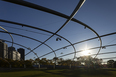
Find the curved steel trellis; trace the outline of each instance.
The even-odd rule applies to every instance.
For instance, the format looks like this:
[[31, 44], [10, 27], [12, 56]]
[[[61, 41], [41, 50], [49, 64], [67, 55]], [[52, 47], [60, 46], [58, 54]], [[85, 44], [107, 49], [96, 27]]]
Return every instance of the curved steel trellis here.
[[1, 29], [7, 32], [10, 36], [12, 40], [12, 48], [13, 46], [13, 41], [14, 43], [12, 35], [5, 29], [4, 28], [0, 26]]
[[[78, 42], [74, 43], [73, 45], [77, 44], [91, 40], [95, 39], [99, 38], [98, 37], [94, 37], [92, 38]], [[104, 34], [106, 35], [101, 35], [100, 37], [104, 37], [116, 34], [116, 32], [112, 32], [114, 33]], [[58, 49], [54, 50], [55, 52], [61, 49], [71, 46], [72, 45], [69, 45], [62, 47]], [[53, 52], [50, 52], [41, 56], [40, 57], [46, 56], [47, 55]]]
[[[40, 41], [36, 39], [26, 36], [19, 34], [11, 32], [9, 32], [11, 34], [24, 37], [38, 42], [43, 43], [43, 42]], [[56, 58], [56, 54], [52, 48], [48, 45], [44, 43], [44, 44], [45, 45], [51, 49], [52, 51], [53, 52], [54, 52]], [[4, 33], [8, 33], [8, 32], [0, 31], [0, 32]]]
[[49, 36], [51, 36], [47, 34], [34, 31], [25, 29], [17, 28], [5, 25], [0, 25], [2, 26], [13, 29], [21, 30], [24, 31], [34, 33], [44, 35]]
[[[76, 53], [74, 52], [70, 53], [64, 55], [58, 56], [58, 58], [63, 57], [69, 55]], [[116, 46], [116, 44], [113, 44], [109, 45], [105, 45], [102, 47], [105, 47]], [[116, 53], [116, 51], [114, 52], [110, 52], [106, 53], [108, 52], [104, 53], [99, 53], [98, 55], [111, 53]], [[95, 48], [90, 48], [89, 50], [101, 48], [99, 47], [93, 47]], [[81, 51], [77, 51], [75, 52], [78, 53], [84, 50], [79, 50]], [[95, 54], [90, 54], [93, 55], [97, 55]], [[105, 58], [100, 58], [103, 59]], [[106, 59], [108, 59], [107, 57]], [[113, 56], [113, 58], [114, 58], [114, 57]], [[115, 56], [115, 58], [116, 58], [116, 57]], [[52, 60], [52, 59], [51, 58], [51, 60]]]
[[[45, 7], [43, 7], [39, 5], [34, 4], [26, 1], [18, 0], [3, 0], [5, 1], [17, 4], [28, 7], [39, 10], [49, 13], [51, 13], [51, 14], [59, 16], [64, 18], [69, 19], [70, 17], [62, 13], [49, 9]], [[102, 47], [102, 41], [98, 33], [93, 29], [84, 23], [74, 18], [71, 19], [71, 20], [80, 24], [86, 27], [95, 33], [98, 37], [100, 41], [100, 47], [97, 54], [99, 54], [100, 51]], [[94, 57], [95, 58], [97, 55]], [[81, 1], [82, 0], [80, 0], [80, 1]]]
[[[55, 35], [68, 23], [74, 16], [77, 12], [84, 2], [86, 0], [80, 0], [79, 4], [78, 4], [70, 16], [69, 20], [68, 18], [67, 20], [55, 33], [47, 39], [42, 43], [33, 49], [34, 51], [36, 49], [46, 42]], [[75, 48], [70, 41], [69, 42], [72, 46], [75, 52], [74, 58], [76, 58], [76, 49]]]
[[[24, 46], [14, 42], [12, 43], [17, 45], [28, 49], [28, 48]], [[6, 61], [6, 63], [7, 61], [10, 66], [11, 69], [11, 65], [7, 60], [3, 59]], [[11, 43], [13, 42], [5, 40], [4, 41]], [[0, 40], [4, 40], [2, 39], [0, 39]], [[7, 54], [6, 57], [8, 54], [7, 52]], [[23, 60], [22, 57], [21, 59]], [[13, 54], [14, 54], [14, 53], [13, 52]]]
[[[9, 34], [12, 40], [12, 48], [13, 46], [13, 37], [12, 36], [7, 30], [0, 26], [0, 28]], [[8, 61], [4, 59], [7, 63], [8, 62], [9, 65], [11, 65]]]
[[[106, 35], [101, 35], [100, 37], [103, 37], [116, 34], [116, 32], [112, 32], [114, 33], [104, 34]], [[116, 44], [111, 44], [113, 45], [105, 45], [105, 47], [116, 46]], [[28, 49], [28, 48], [22, 45], [15, 43], [13, 44], [15, 44], [23, 47]], [[74, 53], [70, 53], [65, 55], [59, 56], [60, 57], [66, 56], [72, 54]], [[91, 40], [98, 38], [98, 37], [93, 37], [95, 38], [88, 39], [88, 41]], [[99, 53], [99, 55], [102, 54], [108, 54], [106, 53]], [[96, 49], [100, 47], [94, 47], [96, 48], [92, 48], [92, 49]], [[12, 42], [5, 40], [7, 42], [12, 43]], [[110, 53], [116, 53], [116, 52], [107, 52]], [[80, 52], [82, 51], [78, 51], [76, 52]], [[95, 55], [97, 54], [93, 54], [91, 55]], [[4, 40], [2, 39], [0, 39], [0, 40]], [[63, 48], [62, 46], [61, 50]], [[75, 42], [74, 44], [76, 44]], [[86, 41], [87, 41], [87, 40], [86, 39]], [[57, 48], [57, 50], [58, 50], [58, 49]]]
[[[70, 53], [63, 55], [57, 57], [61, 57], [69, 55], [76, 53], [74, 52]], [[110, 44], [112, 45], [109, 45], [101, 46], [104, 47], [116, 46], [116, 44]], [[101, 47], [94, 47], [95, 48], [90, 48], [87, 50], [97, 49]], [[78, 51], [75, 52], [78, 53], [84, 51], [82, 50]]]
[[104, 59], [115, 59], [116, 57], [110, 57], [108, 58], [101, 58]]
[[[25, 46], [14, 42], [14, 44], [15, 44], [24, 48], [28, 49], [29, 48]], [[4, 40], [6, 42], [12, 43], [12, 42], [7, 40], [1, 39], [0, 40]]]
[[[98, 38], [98, 37], [95, 37], [82, 41], [73, 44], [73, 45]], [[106, 37], [107, 36], [116, 34], [116, 32], [110, 33], [109, 34], [102, 35], [100, 37]], [[14, 44], [24, 47], [24, 48], [29, 49], [26, 47], [16, 43], [14, 43]], [[62, 48], [57, 49], [53, 51], [57, 51], [61, 49], [64, 48], [63, 46]], [[45, 56], [45, 55], [40, 56], [39, 58], [43, 57], [43, 56]], [[6, 42], [9, 42], [12, 43], [13, 42], [7, 41], [5, 40]], [[105, 53], [99, 53], [99, 54], [105, 54]], [[0, 31], [0, 32], [7, 33], [2, 31]], [[70, 46], [70, 45], [64, 47], [67, 47]], [[26, 37], [21, 35], [22, 37]], [[49, 54], [53, 52], [49, 52]], [[3, 39], [0, 39], [0, 40], [3, 40]], [[112, 52], [112, 53], [115, 53], [115, 52]], [[93, 54], [93, 55], [96, 55], [96, 54]], [[13, 33], [11, 33], [12, 35]], [[108, 52], [111, 53], [111, 52]], [[9, 32], [10, 33], [10, 32]], [[15, 34], [15, 33], [14, 33]], [[26, 36], [27, 37], [27, 36]], [[114, 45], [113, 45], [114, 46]], [[107, 46], [108, 47], [108, 46]], [[69, 54], [70, 54], [70, 53]], [[106, 53], [107, 54], [107, 53]], [[68, 54], [67, 54], [68, 55]]]
[[[14, 44], [13, 38], [10, 32], [7, 31], [7, 30], [0, 26], [0, 28], [4, 30], [4, 31], [2, 31], [0, 32], [7, 33], [11, 36], [12, 42], [12, 48], [13, 46], [13, 42]], [[5, 30], [7, 32], [4, 32]], [[36, 56], [38, 57], [37, 54]], [[34, 52], [33, 51], [33, 53], [34, 53]]]
[[[116, 51], [112, 51], [114, 52], [109, 52], [101, 53], [97, 54], [100, 55], [109, 54], [116, 53]], [[95, 54], [91, 54], [90, 56], [97, 55]]]
[[[23, 47], [29, 50], [31, 50], [29, 48], [25, 46], [14, 42], [13, 44], [15, 44], [19, 46]], [[3, 40], [7, 42], [12, 43], [12, 42], [7, 40], [1, 39], [0, 40]], [[33, 52], [34, 54], [36, 53], [34, 52]], [[36, 54], [37, 58], [39, 57], [37, 56]]]
[[[23, 26], [35, 29], [39, 30], [52, 34], [54, 34], [53, 32], [43, 29], [36, 27], [32, 26], [19, 23], [10, 21], [5, 20], [1, 19], [0, 20], [2, 22], [11, 23], [12, 24], [16, 24], [18, 26], [22, 26], [23, 24]], [[57, 34], [54, 35], [56, 35], [62, 38], [68, 42], [71, 43], [70, 41], [63, 37]], [[29, 54], [30, 52], [25, 55], [25, 56]], [[72, 46], [72, 45], [71, 44], [71, 46]]]

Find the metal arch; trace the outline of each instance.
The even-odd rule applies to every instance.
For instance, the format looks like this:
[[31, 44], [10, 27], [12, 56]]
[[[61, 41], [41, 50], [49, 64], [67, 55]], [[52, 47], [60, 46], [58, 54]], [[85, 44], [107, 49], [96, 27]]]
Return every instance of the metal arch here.
[[[18, 0], [2, 0], [5, 1], [13, 3], [24, 6], [28, 7], [39, 10], [49, 13], [51, 13], [51, 14], [59, 16], [64, 18], [69, 19], [70, 17], [64, 14], [53, 10], [42, 6], [31, 3], [26, 1]], [[97, 54], [94, 58], [98, 55], [102, 47], [102, 41], [98, 33], [93, 29], [84, 23], [74, 18], [71, 19], [71, 20], [80, 24], [86, 27], [95, 33], [98, 37], [100, 41], [100, 47]]]
[[[12, 44], [15, 44], [21, 46], [25, 48], [28, 48], [24, 46], [13, 42], [14, 43]], [[3, 59], [6, 61], [6, 63], [7, 61], [10, 66], [11, 69], [11, 65], [7, 60]], [[11, 41], [4, 40], [5, 41], [11, 43], [12, 43]], [[4, 39], [0, 39], [1, 40], [2, 40]], [[7, 54], [8, 56], [8, 53]], [[13, 54], [14, 54], [14, 53], [13, 52]], [[22, 58], [21, 57], [21, 59], [22, 59]]]
[[[109, 54], [116, 53], [116, 51], [112, 51], [114, 52], [109, 52], [101, 53], [97, 54], [100, 55]], [[91, 54], [91, 56], [97, 55], [95, 54]]]
[[[11, 34], [24, 37], [29, 39], [34, 40], [38, 42], [43, 43], [43, 42], [40, 41], [36, 39], [26, 36], [20, 34], [12, 33], [14, 32], [9, 32]], [[54, 52], [56, 58], [56, 54], [52, 48], [48, 45], [44, 43], [44, 44], [45, 45], [51, 49], [52, 51], [53, 52]], [[0, 31], [0, 32], [4, 33], [8, 33], [8, 32]], [[33, 52], [32, 49], [31, 51]], [[34, 54], [35, 54], [35, 53], [34, 52]]]
[[[71, 52], [73, 53], [70, 53], [59, 56], [57, 57], [61, 57], [69, 55], [74, 54], [75, 52]], [[105, 45], [101, 47], [105, 47], [116, 46], [116, 44], [112, 44], [110, 45]], [[101, 48], [99, 47], [96, 47], [88, 49], [89, 50]], [[78, 53], [84, 50], [78, 50], [80, 51], [76, 51], [77, 54]]]
[[[92, 37], [94, 38], [90, 38], [79, 42], [73, 43], [73, 45], [77, 44], [88, 41], [93, 40], [99, 38], [97, 37]], [[110, 33], [102, 35], [99, 37], [104, 37], [116, 34], [116, 32], [112, 32], [114, 33]], [[68, 45], [63, 47], [62, 47], [58, 49], [54, 50], [55, 52], [61, 49], [66, 48], [72, 45]], [[41, 56], [40, 57], [46, 56], [47, 55], [53, 52], [50, 52]]]
[[[26, 47], [20, 44], [14, 42], [14, 44], [16, 44], [17, 45], [25, 48], [28, 49], [28, 47]], [[105, 47], [116, 46], [116, 44], [112, 44], [110, 45], [105, 45]], [[92, 49], [96, 49], [101, 47], [95, 47], [93, 48], [89, 49], [91, 50]], [[5, 40], [4, 41], [11, 43], [13, 42]], [[75, 52], [67, 54], [65, 56], [71, 54], [73, 54]], [[78, 51], [76, 53], [80, 52], [82, 51]], [[62, 56], [58, 56], [60, 57], [64, 56], [62, 54]], [[0, 40], [4, 40], [2, 39], [0, 39]], [[102, 35], [105, 36], [107, 35]], [[116, 32], [115, 33], [116, 35]], [[113, 34], [114, 34], [114, 33], [113, 32]], [[108, 33], [108, 35], [109, 35], [109, 34]]]
[[[59, 56], [58, 55], [58, 59], [59, 57], [63, 57], [69, 55], [76, 53], [74, 52], [70, 53]], [[105, 47], [116, 46], [116, 44], [111, 44], [109, 45], [105, 45], [101, 47]], [[101, 48], [99, 47], [93, 47], [95, 48], [90, 48], [89, 50]], [[84, 50], [79, 50], [81, 51], [76, 51], [77, 54], [78, 53]], [[98, 56], [100, 54], [99, 52]], [[111, 53], [113, 53], [112, 51]], [[103, 52], [102, 54], [104, 54]], [[94, 55], [96, 55], [95, 53]], [[51, 58], [51, 60], [52, 60], [52, 59]]]
[[32, 31], [32, 30], [23, 29], [14, 27], [11, 27], [7, 25], [2, 25], [0, 25], [4, 27], [5, 26], [5, 27], [14, 29], [24, 31], [34, 33], [43, 35], [50, 36], [50, 35], [44, 33]]
[[[0, 20], [2, 22], [11, 23], [12, 24], [16, 24], [18, 26], [23, 26], [35, 29], [39, 30], [52, 34], [54, 34], [53, 32], [43, 29], [32, 26], [28, 25], [15, 22], [5, 20], [1, 19]], [[56, 35], [62, 38], [71, 44], [70, 42], [71, 41], [69, 41], [65, 38], [57, 34], [54, 35]], [[30, 52], [26, 54], [27, 56]], [[71, 46], [72, 46], [73, 45], [71, 45]]]
[[[28, 47], [26, 47], [20, 44], [14, 42], [14, 44], [16, 44], [17, 45], [25, 48], [28, 49]], [[7, 42], [12, 43], [12, 42], [7, 40], [1, 39], [0, 40], [3, 40]]]
[[[29, 48], [20, 44], [14, 42], [13, 44], [15, 44], [19, 46], [23, 47], [29, 50], [31, 50]], [[5, 40], [4, 41], [11, 43], [13, 42], [6, 40]], [[0, 39], [0, 40], [4, 40], [2, 39]], [[36, 56], [38, 57], [37, 54]], [[34, 53], [34, 52], [33, 51], [33, 53]]]
[[[18, 45], [19, 46], [23, 47], [29, 50], [31, 50], [29, 48], [20, 44], [14, 42], [14, 44]], [[11, 43], [13, 42], [5, 40], [4, 41]], [[2, 39], [0, 39], [0, 40], [4, 40]], [[37, 58], [39, 57], [37, 56], [36, 54]], [[34, 51], [33, 53], [35, 54]]]
[[12, 48], [13, 46], [13, 41], [14, 43], [12, 35], [5, 29], [4, 28], [0, 26], [1, 29], [7, 32], [10, 36], [12, 40]]
[[[28, 48], [24, 46], [17, 43], [12, 42], [15, 44], [25, 48], [28, 49]], [[5, 61], [9, 63], [11, 69], [11, 65], [8, 61], [4, 59]], [[7, 42], [12, 43], [11, 41], [3, 40]], [[22, 58], [19, 59], [24, 60]], [[4, 39], [0, 39], [1, 40], [2, 40]], [[14, 53], [13, 52], [13, 54], [14, 54]], [[8, 54], [7, 53], [7, 55], [8, 55]]]
[[[92, 38], [78, 42], [73, 44], [73, 45], [83, 42], [91, 40], [98, 38], [98, 37], [94, 37]], [[100, 37], [103, 37], [116, 34], [116, 32], [112, 32], [114, 33], [104, 34], [106, 35], [101, 35]], [[68, 53], [70, 54], [66, 54], [58, 57], [68, 56], [67, 55], [73, 54], [74, 53]], [[104, 47], [115, 46], [116, 46], [116, 44], [111, 44], [113, 45], [107, 45]], [[21, 46], [25, 48], [28, 48], [19, 44], [13, 43], [20, 46]], [[65, 47], [63, 47], [61, 48], [60, 48], [56, 50], [55, 51], [59, 50], [63, 48]], [[94, 47], [96, 48], [92, 48], [92, 49], [96, 49], [100, 47]], [[72, 45], [67, 45], [69, 46], [64, 46], [67, 47]], [[45, 56], [46, 55], [42, 55], [41, 57]], [[10, 42], [8, 41], [4, 40], [7, 42]], [[79, 52], [81, 51], [77, 51], [77, 53]], [[53, 52], [49, 52], [49, 54], [51, 53]], [[2, 38], [1, 40], [3, 40]], [[11, 41], [10, 43], [12, 43]], [[96, 55], [96, 54], [95, 53], [95, 55]], [[39, 56], [39, 58], [40, 58], [40, 57]]]
[[[68, 22], [72, 19], [79, 9], [83, 4], [85, 1], [86, 0], [80, 0], [76, 7], [70, 16], [69, 20], [68, 18], [67, 20], [55, 33], [47, 39], [41, 44], [34, 48], [33, 50], [37, 49], [39, 47], [46, 42], [55, 35], [65, 26]], [[72, 46], [74, 50], [75, 53], [74, 58], [76, 58], [76, 49], [75, 48], [70, 41], [68, 41]]]
[[[80, 0], [78, 4], [73, 12], [70, 16], [70, 17], [63, 25], [60, 29], [59, 29], [50, 37], [41, 44], [33, 49], [34, 50], [40, 46], [47, 41], [52, 37], [64, 27], [68, 22], [72, 19], [79, 9], [83, 4], [85, 1], [86, 0]], [[69, 42], [73, 47], [75, 52], [74, 59], [76, 56], [76, 49], [75, 48], [69, 40]]]
[[[29, 48], [25, 46], [14, 42], [14, 44], [18, 45], [19, 46], [23, 47], [29, 50], [31, 50]], [[13, 42], [6, 40], [5, 40], [4, 41], [11, 43]], [[2, 39], [0, 39], [0, 40], [4, 40]], [[34, 51], [33, 53], [35, 54]], [[38, 57], [37, 54], [36, 56]]]
[[[13, 48], [13, 43], [14, 43], [12, 35], [10, 34], [11, 33], [7, 31], [7, 30], [0, 26], [0, 28], [7, 32], [11, 37], [12, 41], [12, 46]], [[11, 65], [7, 60], [4, 61], [6, 61]], [[7, 52], [7, 54], [6, 57], [8, 54]], [[13, 54], [14, 54], [14, 53], [13, 52]], [[21, 57], [21, 59], [22, 59], [22, 58]]]

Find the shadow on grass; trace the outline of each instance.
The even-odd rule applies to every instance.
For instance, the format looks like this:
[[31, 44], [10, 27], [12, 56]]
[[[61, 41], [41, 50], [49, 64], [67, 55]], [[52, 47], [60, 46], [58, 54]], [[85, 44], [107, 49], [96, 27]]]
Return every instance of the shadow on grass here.
[[35, 75], [31, 75], [21, 76], [24, 77], [34, 77], [45, 76], [44, 74], [33, 74]]
[[112, 75], [111, 72], [107, 71], [109, 70], [99, 69], [84, 69], [86, 70], [83, 69], [82, 73], [86, 75], [90, 75], [101, 76], [101, 75], [106, 76], [111, 76]]
[[112, 71], [116, 71], [116, 68], [107, 68], [103, 70]]
[[9, 69], [4, 68], [6, 69], [0, 69], [0, 72], [5, 72], [3, 73], [7, 72], [5, 73], [10, 72], [14, 72], [27, 71], [35, 71], [39, 69], [31, 69], [33, 68], [29, 69], [20, 68], [12, 69], [7, 68]]
[[49, 73], [53, 75], [61, 75], [67, 77], [75, 76], [79, 77], [79, 76], [83, 75], [87, 76], [85, 75], [92, 76], [102, 76], [100, 75], [105, 76], [111, 76], [112, 75], [108, 70], [100, 69], [66, 69], [60, 70], [59, 68], [59, 70], [55, 72], [54, 70], [42, 70], [46, 73]]
[[57, 71], [55, 70], [42, 70], [43, 72], [48, 73], [53, 75], [57, 75], [67, 77], [75, 76], [79, 77], [79, 72], [76, 71], [72, 69], [57, 69]]
[[[1, 71], [6, 73], [9, 72], [15, 72], [19, 71], [17, 72], [24, 71], [29, 71], [38, 72], [38, 73], [29, 75], [21, 76], [24, 77], [38, 77], [36, 76], [40, 77], [39, 76], [47, 77], [51, 76], [49, 77], [54, 76], [58, 76], [71, 77], [72, 76], [81, 77], [81, 75], [88, 76], [98, 76], [98, 77], [102, 76], [106, 77], [107, 76], [111, 77], [112, 75], [113, 74], [109, 71], [116, 71], [116, 69], [88, 69], [80, 68], [82, 69], [77, 68], [79, 69], [39, 69], [41, 70], [37, 69], [20, 69], [16, 70], [15, 68], [15, 70], [3, 71]], [[41, 72], [42, 72], [44, 73], [39, 73]]]

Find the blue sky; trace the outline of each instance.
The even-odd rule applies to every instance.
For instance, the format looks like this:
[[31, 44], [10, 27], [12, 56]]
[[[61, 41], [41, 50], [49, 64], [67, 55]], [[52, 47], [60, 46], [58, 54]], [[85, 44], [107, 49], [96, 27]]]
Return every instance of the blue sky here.
[[[115, 10], [116, 4], [116, 0], [86, 0], [82, 7], [81, 7], [77, 13], [74, 17], [74, 18], [79, 20], [86, 24], [92, 28], [100, 35], [108, 34], [109, 33], [116, 32], [116, 8]], [[66, 19], [38, 10], [19, 5], [18, 5], [0, 0], [0, 19], [2, 19], [12, 21], [29, 25], [47, 30], [53, 32], [55, 32], [65, 23]], [[64, 37], [70, 41], [70, 42], [74, 43], [91, 38], [96, 36], [92, 31], [88, 29], [84, 29], [84, 26], [81, 25], [72, 21], [70, 21], [66, 26], [57, 33], [58, 34]], [[78, 0], [23, 0], [29, 2], [43, 6], [70, 16], [73, 11], [78, 3], [80, 1]], [[34, 38], [43, 42], [44, 41], [53, 34], [47, 33], [42, 31], [29, 28], [25, 27], [23, 27], [12, 24], [0, 22], [0, 26], [1, 26], [10, 32], [12, 32], [28, 36]], [[22, 37], [14, 35], [12, 35], [14, 39], [14, 42], [18, 43], [27, 47], [29, 47], [32, 49], [39, 45], [40, 43], [36, 41], [32, 40]], [[70, 44], [66, 41], [62, 39], [61, 41], [56, 41], [57, 36], [56, 35], [46, 42], [46, 44], [53, 48], [55, 50], [64, 46], [68, 45]], [[85, 49], [87, 47], [88, 49], [91, 48], [99, 46], [100, 42], [99, 43], [98, 39], [94, 39], [96, 40], [93, 40], [74, 45], [77, 51]], [[103, 37], [102, 40], [103, 45], [114, 44], [116, 44], [116, 35], [110, 35], [112, 36]], [[39, 55], [40, 56], [48, 52], [52, 52], [51, 51], [47, 46], [43, 45], [33, 51]], [[57, 56], [64, 55], [64, 54], [74, 52], [74, 50], [72, 46], [68, 47], [66, 48], [68, 49], [62, 49], [56, 52]], [[106, 52], [111, 52], [116, 50], [116, 49], [115, 45], [114, 47], [108, 47], [105, 49], [103, 49], [100, 51], [101, 53]], [[4, 33], [0, 33], [0, 39], [4, 39], [10, 41], [11, 41], [11, 39], [9, 35]], [[116, 54], [108, 54], [106, 55], [98, 55], [98, 58], [115, 57]], [[28, 59], [36, 57], [33, 53], [31, 53], [25, 57]], [[53, 53], [43, 57], [50, 59], [51, 59], [54, 57], [54, 53]], [[74, 54], [71, 55], [63, 57], [65, 59], [72, 59], [74, 56]], [[95, 49], [90, 51], [91, 54], [96, 53], [97, 53], [98, 49]], [[20, 46], [18, 46], [14, 44], [14, 46], [17, 50], [17, 48], [23, 48]], [[81, 56], [84, 54], [80, 53], [77, 53], [77, 57]], [[25, 30], [27, 30], [36, 32], [38, 33], [35, 33], [24, 31]], [[30, 51], [26, 49], [25, 50], [26, 52], [24, 53], [28, 53]], [[11, 43], [5, 42], [9, 45], [7, 46], [11, 46]], [[14, 28], [18, 28], [19, 29], [14, 29]], [[19, 30], [22, 29], [24, 29], [23, 30]]]

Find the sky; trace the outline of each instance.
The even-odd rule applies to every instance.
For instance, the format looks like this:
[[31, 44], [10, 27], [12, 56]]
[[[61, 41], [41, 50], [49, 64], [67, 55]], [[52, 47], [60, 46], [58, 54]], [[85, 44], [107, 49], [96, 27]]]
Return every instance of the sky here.
[[[97, 32], [100, 36], [106, 34], [116, 32], [116, 8], [115, 10], [116, 4], [116, 0], [86, 0], [82, 7], [79, 10], [74, 17], [76, 19], [86, 24]], [[56, 32], [66, 21], [67, 19], [48, 13], [42, 11], [27, 7], [8, 2], [7, 2], [0, 0], [0, 19], [16, 22], [29, 25], [47, 30], [52, 32]], [[71, 21], [63, 27], [57, 34], [64, 37], [65, 38], [71, 42], [72, 44], [77, 42], [85, 40], [90, 38], [97, 37], [89, 28], [84, 29], [84, 26], [75, 22]], [[54, 10], [67, 15], [70, 16], [73, 11], [77, 5], [79, 1], [80, 0], [24, 0], [41, 6], [46, 7], [50, 9]], [[42, 42], [43, 42], [52, 35], [52, 34], [38, 30], [26, 27], [2, 22], [0, 22], [0, 26], [1, 26], [7, 30], [9, 32], [11, 32], [27, 36], [38, 40]], [[33, 49], [42, 43], [30, 39], [19, 36], [14, 35], [12, 34], [14, 41], [14, 42], [25, 46], [29, 48]], [[95, 39], [93, 40], [92, 40], [81, 43], [74, 45], [74, 46], [77, 52], [78, 51], [101, 46], [100, 45], [100, 43], [99, 39]], [[61, 41], [56, 41], [56, 38], [59, 36], [54, 35], [51, 39], [44, 43], [50, 46], [53, 50], [56, 50], [65, 46], [70, 45], [67, 41], [61, 38]], [[100, 38], [102, 39], [102, 43], [103, 47], [105, 45], [116, 44], [116, 36], [115, 34], [113, 35]], [[45, 45], [44, 44], [42, 45], [33, 51], [39, 56], [39, 57], [47, 53], [53, 51]], [[69, 53], [74, 52], [74, 50], [72, 46], [56, 51], [56, 53], [57, 57]], [[116, 51], [116, 47], [114, 46], [110, 46], [112, 47], [106, 47], [106, 49], [101, 49], [100, 53], [111, 52]], [[9, 40], [7, 41], [12, 41], [11, 36], [10, 38], [9, 34], [3, 33], [0, 32], [0, 39]], [[116, 57], [116, 53], [112, 53], [114, 54], [109, 54], [99, 55], [96, 57], [100, 58], [103, 58]], [[27, 59], [33, 59], [37, 57], [32, 52], [24, 57]], [[53, 59], [51, 58], [55, 57], [54, 53], [52, 53], [48, 55], [41, 58]], [[89, 50], [89, 54], [95, 54], [97, 53], [99, 49], [92, 49], [94, 50]], [[67, 59], [72, 59], [74, 56], [74, 54], [73, 54], [66, 56], [62, 57], [62, 58]], [[86, 55], [82, 52], [76, 54], [77, 57]], [[17, 49], [16, 50], [19, 48], [23, 48], [24, 47], [19, 46], [14, 44], [13, 46]], [[31, 51], [25, 48], [25, 54]], [[12, 44], [8, 42], [4, 42], [8, 44], [8, 46], [11, 46]], [[1, 28], [0, 31], [3, 31]]]

